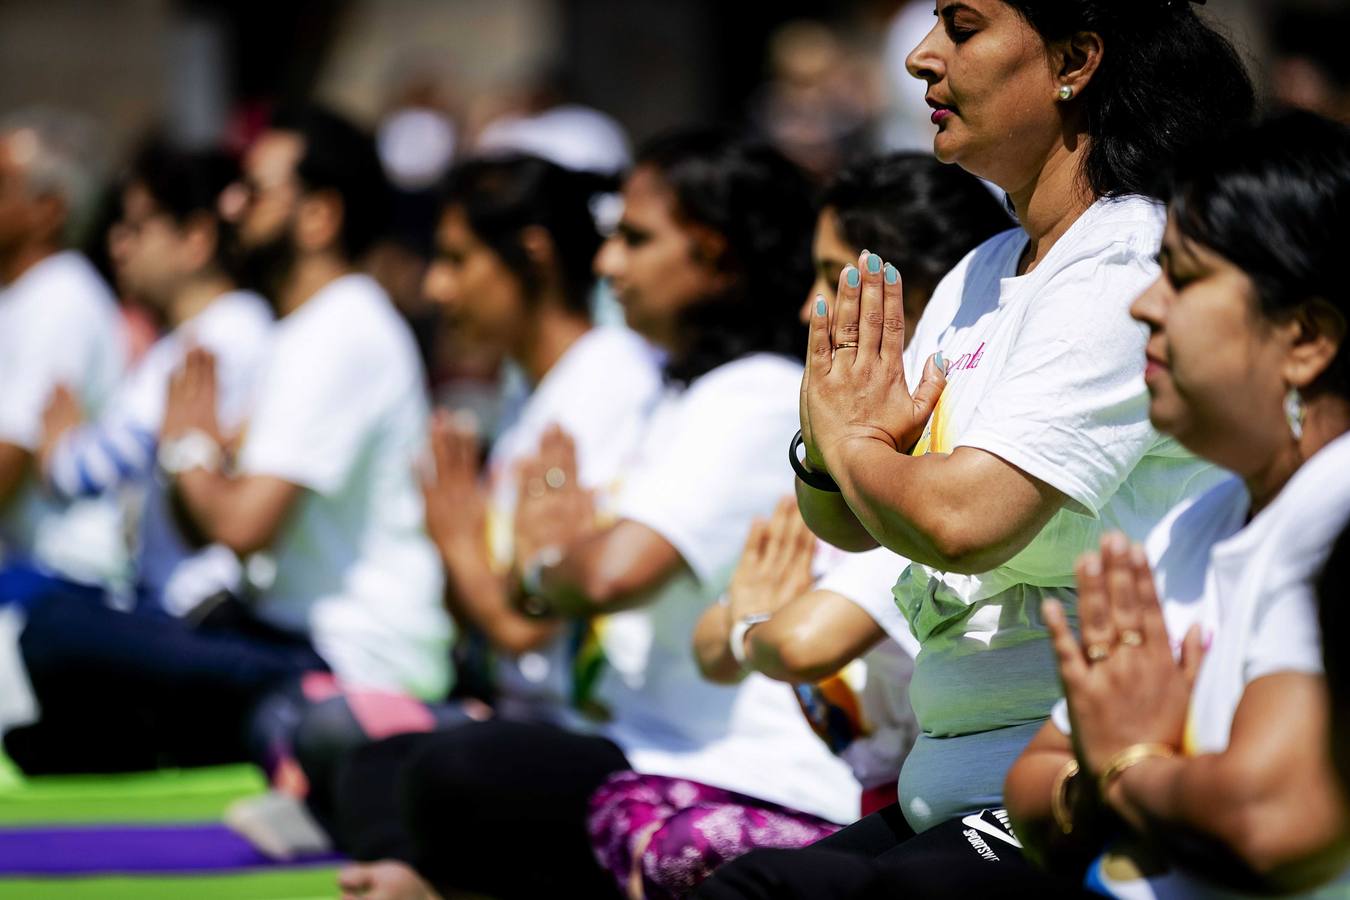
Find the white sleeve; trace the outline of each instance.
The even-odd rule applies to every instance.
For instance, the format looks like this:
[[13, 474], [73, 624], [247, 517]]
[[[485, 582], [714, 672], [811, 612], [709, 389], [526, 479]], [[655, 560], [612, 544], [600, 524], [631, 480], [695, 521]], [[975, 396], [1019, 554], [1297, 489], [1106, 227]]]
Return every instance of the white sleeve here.
[[824, 574], [812, 589], [839, 594], [863, 609], [911, 658], [917, 657], [920, 648], [911, 628], [894, 599], [892, 589], [900, 575], [910, 565], [907, 560], [884, 548], [878, 548], [864, 553], [850, 554]]
[[366, 365], [358, 352], [344, 352], [340, 342], [318, 340], [316, 336], [291, 333], [288, 338], [307, 338], [279, 343], [259, 387], [258, 400], [248, 425], [240, 459], [240, 470], [245, 474], [273, 476], [324, 495], [336, 491], [347, 479], [370, 437], [371, 417], [378, 412], [378, 391], [382, 383], [377, 367]]
[[1074, 511], [1095, 517], [1158, 437], [1148, 421], [1148, 395], [1142, 378], [1146, 330], [1128, 318], [1128, 305], [1156, 278], [1157, 266], [1137, 251], [1120, 244], [1110, 255], [1084, 259], [1057, 273], [1031, 302], [998, 382], [983, 397], [973, 419], [958, 445], [987, 450], [1066, 494]]
[[1051, 711], [1050, 720], [1057, 729], [1067, 736], [1072, 734], [1072, 730], [1067, 703], [1067, 699], [1061, 698], [1055, 704]]
[[677, 425], [663, 442], [647, 441], [647, 447], [660, 445], [628, 476], [615, 505], [616, 516], [646, 525], [670, 542], [703, 583], [712, 583], [735, 565], [753, 517], [769, 515], [776, 501], [792, 491], [792, 478], [785, 454], [797, 419], [795, 390], [784, 381], [785, 397], [767, 396], [726, 384], [695, 386], [687, 391]]
[[[4, 383], [0, 385], [0, 440], [36, 452], [42, 437], [42, 415], [51, 394], [57, 385], [64, 384], [79, 395], [86, 382], [88, 369], [96, 363], [96, 343], [100, 336], [89, 333], [90, 329], [102, 327], [102, 321], [81, 321], [82, 316], [68, 315], [70, 304], [52, 303], [45, 315], [20, 317], [13, 314], [5, 324], [11, 330], [0, 348], [5, 357], [3, 375]], [[90, 398], [79, 397], [86, 404]]]

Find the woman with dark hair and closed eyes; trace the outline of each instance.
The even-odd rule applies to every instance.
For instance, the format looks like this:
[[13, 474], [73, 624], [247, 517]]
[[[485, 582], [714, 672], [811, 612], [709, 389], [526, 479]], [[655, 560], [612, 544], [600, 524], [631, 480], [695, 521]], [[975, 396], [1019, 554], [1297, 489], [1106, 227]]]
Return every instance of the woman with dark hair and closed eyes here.
[[[794, 684], [807, 716], [830, 749], [845, 759], [862, 789], [861, 808], [865, 813], [894, 801], [895, 777], [915, 732], [903, 674], [912, 668], [913, 638], [889, 594], [899, 560], [886, 549], [848, 555], [822, 544], [810, 533], [790, 499], [753, 528], [726, 595], [703, 612], [693, 634], [694, 651], [704, 678], [731, 685], [755, 674]], [[975, 246], [1012, 225], [1002, 205], [979, 180], [926, 154], [902, 153], [860, 161], [839, 174], [822, 194], [812, 251], [816, 283], [798, 315], [808, 323], [817, 290], [830, 290], [849, 261], [868, 246], [915, 274], [906, 283], [906, 315], [917, 321], [939, 279]], [[591, 798], [589, 824], [594, 851], [621, 887], [648, 900], [684, 896], [721, 864], [757, 847], [801, 847], [839, 829], [837, 825], [795, 810], [685, 778], [625, 771], [612, 776]]]
[[910, 73], [927, 82], [938, 156], [1003, 188], [1021, 226], [979, 246], [939, 284], [908, 345], [903, 303], [905, 272], [870, 252], [844, 270], [835, 302], [820, 297], [813, 313], [801, 413], [803, 446], [796, 494], [804, 517], [817, 536], [853, 552], [881, 545], [911, 562], [896, 574], [895, 598], [921, 645], [909, 691], [921, 732], [900, 773], [898, 806], [880, 811], [803, 851], [757, 850], [719, 870], [700, 890], [703, 897], [856, 897], [883, 890], [908, 897], [928, 886], [950, 895], [1034, 872], [1022, 857], [1002, 804], [1006, 770], [1044, 723], [1060, 692], [1040, 603], [1049, 596], [1072, 596], [1074, 561], [1113, 529], [1141, 538], [1173, 505], [1212, 486], [1219, 472], [1152, 428], [1140, 362], [1146, 335], [1128, 316], [1129, 305], [1155, 278], [1163, 224], [1162, 175], [1189, 147], [1247, 121], [1254, 92], [1235, 50], [1180, 0], [936, 0], [936, 26], [907, 59]]
[[1113, 534], [1076, 566], [1081, 637], [1075, 636], [1058, 602], [1045, 605], [1067, 698], [1008, 775], [1007, 800], [1022, 839], [1047, 866], [1071, 873], [1109, 844], [1088, 870], [1090, 885], [1111, 896], [1184, 898], [1276, 893], [1344, 897], [1350, 889], [1350, 814], [1329, 753], [1329, 714], [1314, 582], [1350, 512], [1350, 363], [1346, 348], [1350, 293], [1339, 265], [1350, 237], [1350, 130], [1301, 112], [1273, 119], [1196, 155], [1180, 172], [1162, 250], [1163, 276], [1134, 303], [1132, 314], [1148, 326], [1147, 371], [1151, 420], [1194, 452], [1235, 474], [1167, 516], [1141, 547]]
[[522, 495], [516, 509], [515, 603], [528, 615], [578, 629], [573, 643], [571, 705], [563, 725], [493, 719], [437, 734], [404, 735], [354, 753], [340, 782], [357, 786], [369, 768], [395, 761], [401, 770], [402, 821], [393, 821], [386, 854], [413, 868], [437, 891], [474, 891], [496, 897], [613, 896], [618, 889], [592, 856], [586, 829], [587, 800], [608, 775], [625, 770], [695, 779], [756, 796], [840, 824], [855, 816], [859, 791], [847, 768], [811, 733], [788, 686], [762, 677], [724, 686], [703, 680], [689, 648], [695, 622], [724, 590], [751, 524], [791, 488], [791, 471], [773, 464], [796, 425], [803, 331], [797, 311], [811, 284], [810, 245], [813, 211], [805, 178], [776, 151], [723, 134], [699, 131], [666, 136], [645, 147], [624, 186], [623, 219], [596, 257], [596, 270], [609, 280], [633, 329], [665, 351], [665, 389], [644, 416], [637, 445], [603, 511], [576, 482], [581, 460], [557, 434], [521, 472]]

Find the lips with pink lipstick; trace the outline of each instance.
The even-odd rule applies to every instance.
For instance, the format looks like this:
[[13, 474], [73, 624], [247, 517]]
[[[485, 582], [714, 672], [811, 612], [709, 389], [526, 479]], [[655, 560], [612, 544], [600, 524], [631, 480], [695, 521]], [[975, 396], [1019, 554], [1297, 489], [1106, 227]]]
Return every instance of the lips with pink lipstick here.
[[936, 125], [940, 125], [952, 116], [956, 114], [956, 108], [951, 105], [942, 103], [930, 97], [926, 97], [926, 102], [934, 111], [931, 117], [931, 121]]

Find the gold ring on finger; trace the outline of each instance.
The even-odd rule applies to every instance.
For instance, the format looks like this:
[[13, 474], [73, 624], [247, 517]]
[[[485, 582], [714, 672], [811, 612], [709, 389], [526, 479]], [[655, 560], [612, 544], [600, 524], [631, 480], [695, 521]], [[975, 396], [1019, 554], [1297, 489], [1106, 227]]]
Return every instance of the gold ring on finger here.
[[1142, 633], [1137, 630], [1132, 629], [1122, 630], [1119, 636], [1119, 643], [1123, 646], [1137, 647], [1142, 645], [1144, 642]]
[[841, 342], [843, 343], [836, 344], [834, 348], [835, 350], [848, 349], [855, 349], [859, 346], [858, 342]]
[[1101, 662], [1105, 660], [1110, 656], [1111, 650], [1110, 646], [1105, 643], [1095, 643], [1087, 646], [1085, 651], [1087, 659], [1091, 662]]
[[566, 484], [567, 478], [565, 473], [560, 467], [554, 466], [547, 469], [544, 475], [544, 481], [547, 487], [556, 490], [563, 488]]

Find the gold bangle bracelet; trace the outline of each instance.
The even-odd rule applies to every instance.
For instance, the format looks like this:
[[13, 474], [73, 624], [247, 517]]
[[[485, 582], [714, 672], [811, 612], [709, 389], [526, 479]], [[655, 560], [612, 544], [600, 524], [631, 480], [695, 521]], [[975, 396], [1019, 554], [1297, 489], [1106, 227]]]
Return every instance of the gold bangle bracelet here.
[[1073, 825], [1071, 807], [1068, 797], [1068, 788], [1070, 783], [1080, 770], [1079, 764], [1076, 758], [1068, 760], [1057, 774], [1052, 788], [1051, 801], [1051, 809], [1052, 815], [1062, 834], [1067, 835], [1073, 831]]
[[1175, 749], [1168, 745], [1159, 743], [1140, 743], [1126, 747], [1111, 757], [1098, 779], [1098, 788], [1100, 795], [1104, 800], [1113, 783], [1128, 769], [1150, 758], [1171, 758], [1177, 755]]

